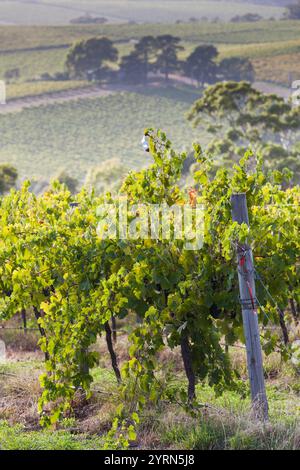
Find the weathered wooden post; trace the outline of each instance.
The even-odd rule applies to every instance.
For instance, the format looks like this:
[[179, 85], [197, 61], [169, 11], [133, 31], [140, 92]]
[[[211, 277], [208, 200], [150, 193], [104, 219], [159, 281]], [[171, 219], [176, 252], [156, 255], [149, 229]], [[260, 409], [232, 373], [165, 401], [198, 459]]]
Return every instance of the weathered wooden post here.
[[[254, 267], [252, 251], [250, 247], [247, 243], [237, 243], [238, 273], [240, 294], [240, 298], [242, 309], [243, 322], [247, 354], [247, 362], [250, 384], [253, 409], [256, 417], [264, 420], [268, 420], [268, 404], [265, 387], [260, 336], [257, 313], [256, 296], [254, 273]], [[249, 226], [249, 223], [246, 194], [234, 194], [231, 199], [233, 220], [240, 224], [245, 223]]]

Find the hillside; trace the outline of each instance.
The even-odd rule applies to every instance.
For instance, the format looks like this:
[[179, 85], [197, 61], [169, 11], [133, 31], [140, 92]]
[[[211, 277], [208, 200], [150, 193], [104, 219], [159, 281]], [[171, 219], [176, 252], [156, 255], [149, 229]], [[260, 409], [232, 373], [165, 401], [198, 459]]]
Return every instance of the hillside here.
[[204, 1], [186, 0], [182, 2], [175, 0], [152, 0], [130, 0], [130, 3], [126, 0], [63, 0], [54, 0], [50, 1], [44, 0], [12, 0], [8, 1], [0, 0], [0, 24], [48, 25], [69, 24], [71, 20], [87, 15], [104, 17], [109, 23], [124, 23], [128, 22], [147, 23], [153, 23], [157, 22], [172, 23], [177, 21], [186, 22], [193, 18], [197, 20], [211, 20], [228, 21], [234, 16], [249, 13], [258, 13], [265, 18], [275, 17], [280, 18], [285, 10], [281, 6], [267, 5], [258, 5], [254, 2], [225, 1], [220, 9], [220, 1]]
[[69, 174], [82, 182], [88, 169], [112, 158], [118, 158], [129, 168], [136, 168], [144, 165], [147, 160], [140, 143], [144, 129], [155, 124], [167, 130], [178, 148], [189, 147], [198, 134], [185, 120], [184, 116], [197, 94], [171, 92], [155, 89], [141, 89], [136, 93], [119, 93], [101, 98], [89, 99], [28, 109], [21, 112], [0, 116], [0, 123], [2, 134], [0, 153], [0, 163], [9, 161], [18, 168], [21, 179], [39, 177], [45, 179], [55, 175], [59, 169], [67, 169]]

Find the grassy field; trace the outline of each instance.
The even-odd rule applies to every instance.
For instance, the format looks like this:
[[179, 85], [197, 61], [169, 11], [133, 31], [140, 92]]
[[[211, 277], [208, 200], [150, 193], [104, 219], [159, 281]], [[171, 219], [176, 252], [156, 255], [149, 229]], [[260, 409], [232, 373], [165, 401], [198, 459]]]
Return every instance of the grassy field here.
[[[11, 69], [18, 68], [20, 72], [20, 81], [22, 82], [40, 77], [42, 74], [46, 73], [53, 75], [58, 72], [63, 72], [65, 68], [64, 66], [68, 49], [69, 48], [59, 48], [57, 49], [41, 50], [19, 51], [2, 54], [0, 52], [0, 77], [3, 78], [6, 71]], [[124, 44], [118, 44], [117, 46], [120, 56], [127, 54], [133, 47], [129, 42]], [[111, 67], [115, 67], [115, 64], [111, 64]]]
[[130, 168], [145, 164], [147, 157], [140, 144], [144, 128], [151, 126], [162, 127], [174, 141], [175, 146], [181, 148], [188, 147], [196, 137], [196, 133], [185, 120], [184, 115], [190, 105], [197, 97], [197, 92], [183, 89], [146, 89], [140, 88], [138, 93], [120, 93], [102, 98], [81, 100], [36, 108], [26, 109], [18, 113], [0, 115], [0, 123], [2, 136], [0, 151], [0, 162], [9, 162], [17, 166], [21, 178], [48, 177], [57, 173], [58, 168], [66, 168], [69, 173], [82, 181], [87, 170], [105, 160], [117, 157]]
[[64, 64], [67, 51], [66, 49], [58, 49], [56, 50], [21, 52], [16, 52], [0, 56], [0, 76], [3, 77], [5, 72], [11, 69], [18, 68], [20, 72], [20, 80], [23, 81], [35, 78], [44, 73], [54, 74], [54, 73], [62, 71], [64, 68]]
[[[146, 0], [105, 0], [50, 0], [38, 0], [30, 2], [23, 0], [14, 0], [8, 1], [0, 0], [0, 23], [17, 24], [68, 24], [71, 20], [87, 13], [107, 18], [109, 22], [125, 22], [132, 21], [144, 23], [149, 22], [174, 22], [178, 20], [187, 21], [192, 17], [213, 19], [217, 18], [223, 21], [230, 20], [233, 16], [248, 13], [257, 13], [258, 8], [255, 3], [245, 3], [237, 1], [223, 1], [221, 9], [219, 1], [191, 0], [185, 0], [184, 3], [177, 0], [152, 1]], [[284, 11], [282, 7], [259, 5], [259, 14], [264, 18], [281, 17]]]
[[81, 89], [91, 87], [91, 83], [87, 81], [81, 80], [71, 80], [69, 81], [49, 81], [27, 82], [20, 82], [8, 84], [6, 89], [7, 95], [6, 97], [8, 101], [26, 97], [27, 98], [43, 95], [50, 95], [53, 93]]
[[221, 44], [217, 45], [221, 58], [234, 56], [245, 57], [252, 59], [270, 57], [274, 57], [280, 65], [280, 58], [276, 57], [285, 54], [294, 54], [300, 51], [300, 39], [296, 39], [292, 40], [275, 42], [269, 42], [257, 44], [256, 43], [248, 44], [240, 44], [236, 45], [228, 44]]
[[[202, 407], [194, 418], [185, 413], [180, 406], [166, 402], [160, 402], [155, 406], [148, 406], [141, 416], [141, 423], [134, 448], [159, 449], [212, 450], [219, 449], [236, 450], [267, 449], [271, 450], [300, 449], [300, 413], [299, 378], [295, 370], [288, 364], [282, 362], [278, 354], [274, 353], [265, 359], [266, 384], [270, 413], [270, 422], [262, 424], [253, 421], [250, 415], [250, 403], [244, 351], [238, 348], [230, 348], [231, 357], [241, 376], [240, 392], [229, 391], [218, 397], [206, 383], [197, 385], [197, 398]], [[9, 354], [8, 362], [0, 364], [0, 441], [2, 450], [17, 450], [102, 449], [104, 439], [114, 415], [114, 411], [120, 400], [114, 375], [110, 371], [110, 361], [103, 339], [98, 340], [96, 348], [100, 353], [101, 361], [92, 373], [94, 380], [92, 387], [93, 393], [92, 398], [87, 402], [82, 402], [79, 397], [73, 413], [61, 422], [55, 431], [42, 430], [39, 425], [39, 419], [36, 408], [40, 390], [38, 378], [44, 367], [41, 355], [36, 352], [15, 351], [12, 347], [14, 341], [11, 337], [12, 342], [8, 342]], [[181, 358], [178, 350], [167, 350], [160, 358], [164, 370], [173, 371], [173, 377], [169, 384], [174, 390], [186, 385]], [[126, 335], [120, 333], [115, 348], [119, 358], [122, 362], [127, 359], [127, 344]]]

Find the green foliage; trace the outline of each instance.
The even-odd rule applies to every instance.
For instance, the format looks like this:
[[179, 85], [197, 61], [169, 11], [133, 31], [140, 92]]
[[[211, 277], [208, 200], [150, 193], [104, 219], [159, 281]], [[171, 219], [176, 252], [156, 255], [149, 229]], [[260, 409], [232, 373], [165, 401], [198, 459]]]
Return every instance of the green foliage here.
[[70, 75], [76, 78], [84, 78], [100, 72], [103, 67], [103, 64], [107, 62], [115, 62], [118, 58], [118, 52], [109, 38], [99, 38], [95, 37], [75, 43], [68, 52], [65, 65]]
[[2, 194], [8, 191], [13, 187], [15, 186], [18, 177], [17, 170], [12, 166], [8, 164], [1, 164], [0, 167], [0, 194]]
[[245, 22], [247, 23], [260, 21], [263, 19], [259, 14], [253, 13], [248, 13], [244, 15], [237, 15], [232, 18], [231, 17], [231, 22]]
[[184, 69], [188, 76], [197, 80], [197, 82], [202, 84], [207, 83], [213, 83], [216, 81], [216, 77], [218, 68], [214, 60], [215, 60], [218, 55], [218, 52], [215, 46], [209, 45], [204, 45], [202, 46], [198, 46], [190, 55], [187, 59], [184, 65]]
[[286, 18], [299, 20], [300, 18], [300, 3], [299, 1], [296, 3], [294, 3], [287, 6], [287, 10], [286, 15], [288, 17]]
[[144, 62], [135, 51], [126, 56], [123, 56], [120, 65], [120, 79], [125, 82], [130, 83], [135, 85], [147, 82], [147, 70], [145, 66], [145, 62]]
[[152, 36], [144, 36], [135, 44], [134, 49], [129, 55], [123, 57], [120, 65], [121, 79], [129, 82], [134, 84], [143, 83], [147, 83], [148, 78], [148, 74], [151, 68], [150, 63], [154, 61], [158, 51], [158, 44], [157, 39]]
[[20, 76], [20, 72], [19, 68], [12, 68], [14, 69], [9, 69], [5, 72], [4, 77], [8, 84], [10, 81], [17, 80], [18, 80]]
[[219, 65], [221, 75], [225, 80], [244, 81], [242, 80], [253, 82], [255, 77], [254, 70], [253, 66], [250, 60], [246, 58], [234, 57], [226, 58], [221, 61]]
[[[32, 194], [27, 183], [18, 191], [13, 191], [1, 200], [0, 212], [0, 319], [10, 319], [18, 311], [34, 307], [42, 313], [38, 324], [46, 331], [40, 342], [41, 349], [47, 354], [46, 372], [41, 378], [43, 389], [39, 409], [44, 424], [53, 424], [69, 410], [79, 387], [89, 396], [93, 378], [89, 371], [97, 362], [99, 356], [88, 349], [100, 334], [104, 334], [107, 323], [112, 316], [122, 319], [134, 311], [141, 320], [130, 334], [129, 360], [123, 367], [121, 392], [125, 406], [119, 408], [108, 440], [117, 437], [114, 445], [126, 447], [134, 440], [139, 414], [148, 402], [158, 403], [164, 397], [178, 401], [177, 393], [169, 395], [161, 382], [156, 354], [168, 345], [171, 349], [179, 346], [189, 352], [185, 357], [195, 381], [206, 382], [219, 394], [228, 389], [237, 389], [236, 376], [223, 345], [224, 339], [228, 345], [244, 340], [237, 287], [235, 240], [248, 238], [257, 259], [257, 268], [281, 309], [285, 309], [291, 295], [299, 297], [299, 187], [282, 189], [288, 176], [277, 171], [266, 174], [262, 171], [262, 163], [248, 152], [230, 174], [225, 168], [213, 172], [213, 163], [201, 150], [199, 145], [194, 145], [195, 157], [194, 186], [199, 193], [193, 197], [180, 187], [181, 174], [186, 154], [175, 152], [165, 134], [148, 129], [146, 133], [154, 163], [145, 169], [128, 175], [119, 194], [128, 198], [127, 216], [138, 223], [136, 204], [157, 204], [171, 206], [196, 203], [204, 205], [204, 243], [201, 249], [187, 250], [185, 243], [190, 240], [187, 235], [171, 242], [160, 236], [156, 239], [127, 239], [101, 238], [97, 236], [97, 225], [104, 215], [98, 208], [100, 204], [114, 202], [115, 198], [108, 194], [98, 197], [83, 190], [75, 197], [57, 182], [47, 193], [39, 197]], [[265, 290], [261, 289], [258, 294], [262, 307], [258, 316], [263, 325], [263, 346], [268, 353], [282, 345], [277, 333], [265, 327], [279, 324], [278, 314]], [[230, 198], [234, 192], [247, 192], [251, 228], [231, 221]], [[186, 409], [193, 411], [194, 399], [182, 389], [179, 400]], [[171, 232], [175, 226], [171, 219]]]
[[178, 52], [184, 48], [179, 44], [181, 40], [179, 37], [175, 37], [170, 35], [162, 35], [157, 37], [157, 47], [159, 51], [154, 65], [155, 69], [159, 71], [165, 75], [166, 82], [167, 80], [168, 82], [169, 74], [173, 71], [179, 70], [180, 64], [178, 58]]
[[73, 194], [74, 194], [78, 191], [78, 187], [79, 183], [78, 180], [68, 175], [66, 171], [65, 170], [61, 170], [54, 178], [54, 180], [56, 180], [63, 185], [65, 185], [68, 190]]
[[116, 158], [111, 159], [103, 162], [97, 166], [89, 170], [86, 177], [84, 184], [87, 188], [94, 191], [98, 196], [109, 191], [112, 192], [117, 192], [120, 188], [122, 183], [122, 179], [127, 175], [128, 169], [120, 160]]
[[263, 94], [246, 82], [221, 82], [207, 88], [202, 97], [194, 104], [187, 118], [196, 126], [200, 125], [206, 127], [207, 131], [215, 136], [207, 150], [213, 154], [218, 155], [229, 163], [240, 158], [249, 147], [256, 152], [265, 154], [267, 165], [274, 168], [282, 167], [288, 167], [288, 156], [294, 158], [295, 170], [295, 180], [299, 181], [300, 167], [295, 157], [299, 158], [296, 144], [300, 130], [300, 106], [295, 106], [276, 95]]

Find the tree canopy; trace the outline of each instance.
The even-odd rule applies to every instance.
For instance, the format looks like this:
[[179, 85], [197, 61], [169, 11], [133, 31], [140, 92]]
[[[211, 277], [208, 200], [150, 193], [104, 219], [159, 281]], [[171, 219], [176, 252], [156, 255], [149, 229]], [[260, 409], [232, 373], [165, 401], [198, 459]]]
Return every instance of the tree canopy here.
[[300, 19], [300, 1], [298, 0], [298, 2], [287, 6], [287, 12], [286, 16], [290, 19]]
[[227, 80], [241, 81], [245, 80], [250, 82], [254, 81], [255, 74], [253, 66], [251, 62], [248, 58], [234, 57], [226, 58], [221, 61], [219, 65], [219, 72], [221, 77]]
[[188, 118], [196, 126], [203, 126], [214, 137], [208, 148], [211, 152], [228, 161], [237, 160], [249, 146], [256, 152], [262, 152], [265, 156], [267, 165], [283, 168], [287, 166], [295, 172], [295, 177], [299, 179], [300, 173], [299, 151], [296, 146], [300, 130], [300, 107], [293, 107], [291, 103], [276, 95], [264, 94], [254, 88], [247, 82], [235, 82], [231, 81], [218, 83], [207, 88], [200, 99], [196, 101], [189, 113]]
[[157, 46], [158, 52], [155, 64], [155, 68], [165, 75], [166, 82], [168, 81], [170, 73], [179, 69], [180, 63], [178, 57], [178, 52], [184, 48], [179, 44], [181, 40], [179, 37], [175, 37], [171, 35], [162, 35], [157, 37]]
[[197, 80], [198, 84], [211, 83], [215, 83], [218, 68], [214, 60], [218, 57], [218, 52], [215, 46], [211, 45], [203, 45], [199, 46], [190, 54], [185, 63], [184, 68], [185, 73], [190, 77]]
[[66, 62], [66, 68], [70, 75], [76, 77], [85, 78], [94, 73], [98, 73], [106, 62], [116, 62], [118, 58], [118, 50], [113, 45], [112, 41], [105, 37], [101, 38], [94, 37], [87, 40], [83, 40], [76, 43], [72, 46], [67, 55]]
[[8, 164], [1, 164], [0, 167], [0, 194], [2, 194], [8, 191], [13, 187], [15, 186], [18, 176], [17, 170], [12, 166]]

